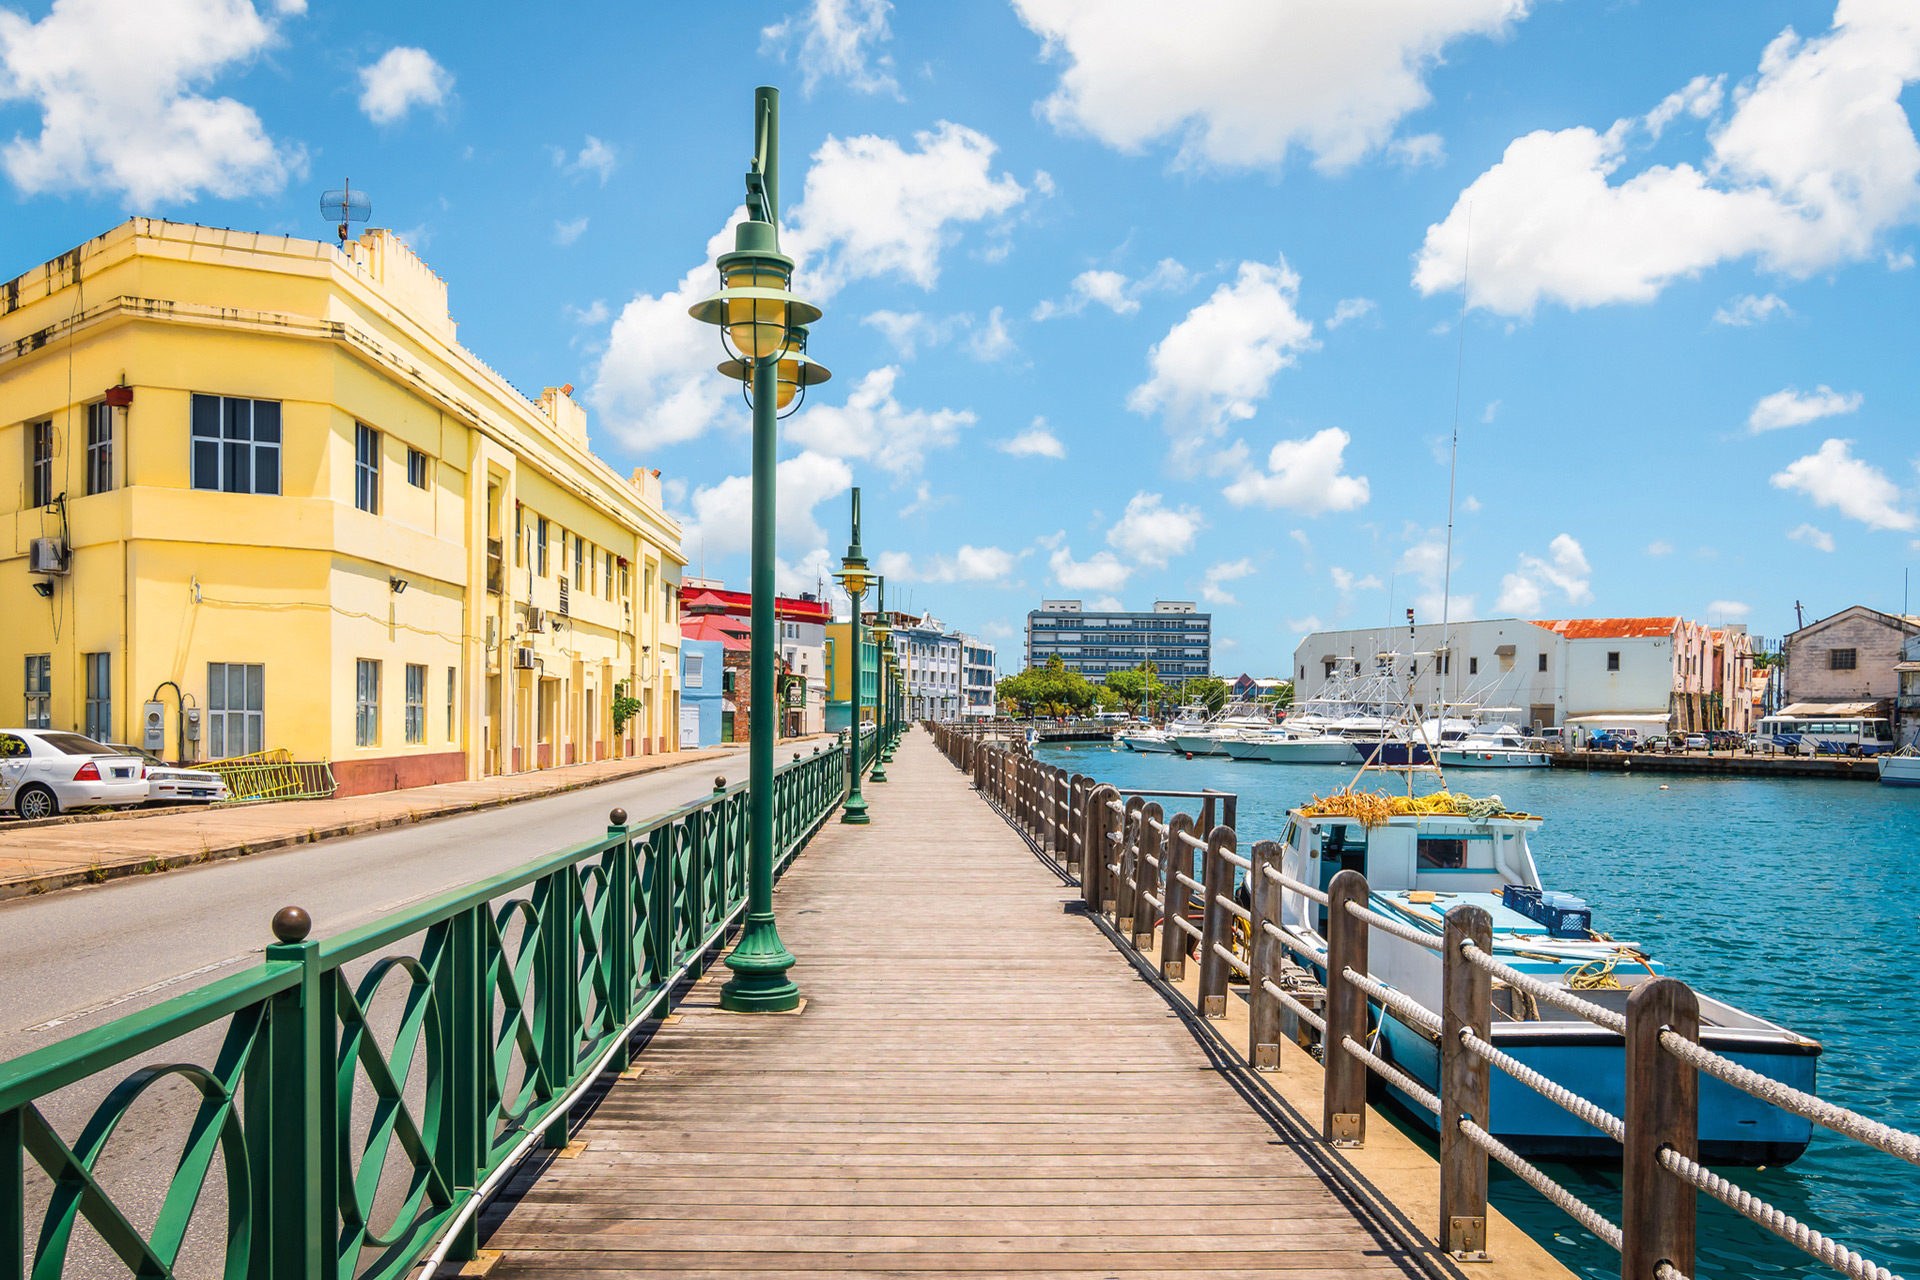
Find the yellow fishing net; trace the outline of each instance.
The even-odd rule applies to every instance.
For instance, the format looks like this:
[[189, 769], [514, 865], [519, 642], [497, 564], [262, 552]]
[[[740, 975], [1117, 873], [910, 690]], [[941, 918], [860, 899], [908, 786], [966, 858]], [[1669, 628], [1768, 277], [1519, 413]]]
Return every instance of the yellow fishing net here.
[[1367, 829], [1383, 826], [1393, 817], [1427, 815], [1458, 815], [1481, 821], [1494, 817], [1530, 819], [1533, 815], [1507, 809], [1497, 795], [1477, 799], [1463, 794], [1443, 791], [1417, 797], [1345, 790], [1323, 797], [1315, 795], [1310, 804], [1301, 806], [1300, 813], [1307, 817], [1343, 817], [1356, 819]]

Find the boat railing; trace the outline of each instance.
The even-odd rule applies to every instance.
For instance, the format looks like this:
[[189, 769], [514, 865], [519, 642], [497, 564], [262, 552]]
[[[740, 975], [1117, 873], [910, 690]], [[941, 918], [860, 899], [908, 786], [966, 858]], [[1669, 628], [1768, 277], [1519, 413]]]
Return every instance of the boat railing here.
[[[1456, 1260], [1486, 1259], [1488, 1160], [1497, 1161], [1620, 1253], [1622, 1279], [1687, 1280], [1695, 1263], [1696, 1192], [1704, 1192], [1840, 1273], [1861, 1280], [1900, 1278], [1699, 1163], [1698, 1101], [1701, 1072], [1828, 1130], [1919, 1165], [1920, 1138], [1745, 1068], [1699, 1043], [1699, 999], [1685, 982], [1655, 975], [1632, 986], [1622, 1014], [1505, 963], [1494, 953], [1491, 914], [1469, 903], [1447, 910], [1439, 933], [1376, 909], [1364, 875], [1343, 869], [1322, 889], [1284, 875], [1280, 843], [1261, 839], [1243, 856], [1233, 822], [1236, 797], [1210, 792], [1153, 792], [1113, 786], [973, 736], [936, 730], [936, 742], [954, 764], [970, 773], [976, 788], [1065, 878], [1077, 882], [1085, 908], [1109, 925], [1121, 944], [1171, 982], [1184, 983], [1188, 961], [1198, 961], [1193, 1005], [1206, 1019], [1224, 1018], [1235, 975], [1244, 982], [1249, 1024], [1246, 1060], [1257, 1071], [1278, 1071], [1284, 1039], [1305, 1047], [1317, 1037], [1324, 1077], [1319, 1137], [1335, 1149], [1366, 1144], [1368, 1077], [1375, 1074], [1437, 1118], [1440, 1194], [1435, 1239]], [[1621, 1145], [1623, 1214], [1616, 1225], [1490, 1131], [1491, 1068], [1498, 1069]], [[1498, 1048], [1492, 1027], [1496, 981], [1622, 1037], [1626, 1055], [1624, 1115], [1616, 1116]], [[1375, 930], [1434, 951], [1442, 960], [1441, 1009], [1430, 1010], [1373, 974], [1367, 957]], [[1437, 1041], [1440, 1059], [1436, 1094], [1379, 1054], [1368, 1024], [1375, 1004]], [[1323, 953], [1284, 925], [1287, 894], [1326, 909]], [[1166, 812], [1157, 800], [1198, 798], [1201, 812]]]

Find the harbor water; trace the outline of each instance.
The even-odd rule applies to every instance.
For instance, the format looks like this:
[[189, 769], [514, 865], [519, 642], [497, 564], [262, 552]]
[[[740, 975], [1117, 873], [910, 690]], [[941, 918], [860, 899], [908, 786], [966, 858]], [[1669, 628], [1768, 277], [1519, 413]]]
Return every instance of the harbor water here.
[[[1508, 806], [1546, 819], [1531, 844], [1543, 885], [1587, 898], [1596, 929], [1641, 945], [1689, 984], [1821, 1042], [1820, 1095], [1902, 1129], [1920, 1130], [1920, 1012], [1901, 1003], [1920, 982], [1920, 790], [1841, 781], [1586, 773], [1557, 770], [1452, 770], [1448, 787], [1477, 797], [1497, 793]], [[1811, 1148], [1791, 1166], [1720, 1171], [1761, 1198], [1909, 1280], [1920, 1280], [1920, 1224], [1904, 1211], [1920, 1189], [1920, 1168], [1816, 1127]], [[1288, 808], [1353, 781], [1352, 766], [1291, 766], [1111, 750], [1099, 744], [1039, 748], [1041, 760], [1124, 787], [1194, 790], [1209, 787], [1237, 793], [1239, 846], [1280, 837]], [[1702, 1195], [1696, 1276], [1826, 1276], [1838, 1274]], [[1495, 1164], [1491, 1196], [1498, 1208], [1577, 1271], [1595, 1277], [1618, 1276], [1618, 1254]], [[1543, 1163], [1547, 1172], [1614, 1222], [1621, 1215], [1617, 1165]], [[1405, 787], [1394, 775], [1370, 775], [1366, 789]]]

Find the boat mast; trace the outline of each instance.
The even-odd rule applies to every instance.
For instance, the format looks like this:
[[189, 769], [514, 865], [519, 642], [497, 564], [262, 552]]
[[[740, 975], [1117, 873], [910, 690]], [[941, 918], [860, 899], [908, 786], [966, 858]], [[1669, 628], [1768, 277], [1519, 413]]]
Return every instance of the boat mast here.
[[1456, 391], [1453, 415], [1446, 531], [1446, 559], [1443, 583], [1441, 652], [1444, 656], [1436, 671], [1439, 711], [1444, 732], [1447, 678], [1451, 672], [1450, 602], [1451, 549], [1455, 515], [1455, 488], [1457, 473], [1458, 435], [1463, 380], [1465, 325], [1469, 295], [1469, 284], [1472, 205], [1469, 201], [1466, 222], [1466, 244], [1463, 251], [1462, 302], [1459, 316], [1456, 370]]

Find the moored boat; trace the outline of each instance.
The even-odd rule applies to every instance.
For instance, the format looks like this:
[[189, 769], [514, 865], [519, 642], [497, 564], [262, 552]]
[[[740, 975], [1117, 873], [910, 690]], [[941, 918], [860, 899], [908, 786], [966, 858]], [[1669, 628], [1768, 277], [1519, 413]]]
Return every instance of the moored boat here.
[[[1325, 888], [1342, 868], [1365, 875], [1373, 910], [1439, 939], [1446, 911], [1464, 903], [1481, 907], [1492, 919], [1494, 956], [1501, 963], [1619, 1014], [1635, 986], [1666, 968], [1636, 944], [1593, 931], [1586, 903], [1543, 889], [1527, 841], [1543, 820], [1480, 803], [1462, 812], [1404, 812], [1367, 824], [1327, 803], [1292, 811], [1284, 838], [1283, 871], [1294, 880]], [[1623, 1037], [1496, 981], [1492, 1043], [1529, 1067], [1618, 1116], [1625, 1109]], [[1719, 1163], [1782, 1164], [1799, 1157], [1811, 1139], [1811, 1123], [1703, 1074], [1699, 1082], [1700, 1158]], [[1700, 992], [1700, 1043], [1754, 1071], [1807, 1092], [1814, 1092], [1819, 1043]], [[1523, 1155], [1554, 1157], [1611, 1156], [1619, 1151], [1613, 1140], [1502, 1072], [1492, 1072], [1490, 1127], [1495, 1136]], [[1375, 978], [1437, 1014], [1441, 1006], [1442, 960], [1437, 951], [1377, 928], [1371, 934], [1368, 967]], [[1429, 1088], [1437, 1086], [1439, 1049], [1432, 1035], [1375, 1004], [1382, 1056]], [[1325, 909], [1294, 891], [1282, 895], [1282, 927], [1316, 960], [1320, 978], [1326, 975]], [[1407, 1111], [1432, 1127], [1423, 1108], [1409, 1105]]]
[[1898, 753], [1877, 756], [1880, 783], [1885, 785], [1908, 786], [1920, 786], [1920, 754], [1915, 754], [1912, 748], [1907, 748]]

